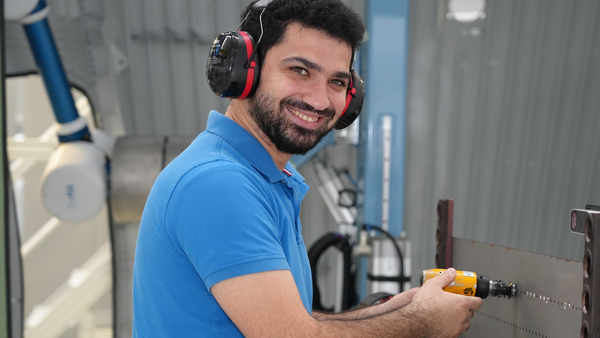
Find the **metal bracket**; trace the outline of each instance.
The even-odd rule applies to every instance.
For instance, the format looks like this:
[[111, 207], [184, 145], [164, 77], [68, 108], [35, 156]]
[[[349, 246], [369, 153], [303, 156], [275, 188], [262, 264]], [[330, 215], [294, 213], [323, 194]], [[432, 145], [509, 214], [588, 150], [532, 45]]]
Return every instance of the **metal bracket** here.
[[595, 237], [600, 231], [600, 212], [591, 210], [586, 206], [588, 210], [576, 209], [572, 210], [571, 215], [571, 230], [582, 229], [585, 240], [583, 263], [582, 315], [582, 320], [580, 334], [581, 338], [595, 337], [600, 337], [600, 259], [596, 256], [600, 255], [600, 240], [596, 240]]
[[453, 199], [447, 199], [443, 200], [439, 200], [437, 206], [437, 216], [436, 245], [436, 249], [435, 264], [437, 268], [445, 269], [452, 266], [453, 238]]

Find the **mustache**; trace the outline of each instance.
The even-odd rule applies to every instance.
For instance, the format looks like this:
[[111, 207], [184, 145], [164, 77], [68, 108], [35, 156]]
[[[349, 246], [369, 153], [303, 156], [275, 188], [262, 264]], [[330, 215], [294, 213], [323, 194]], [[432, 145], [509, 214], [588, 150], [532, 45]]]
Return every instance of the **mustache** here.
[[302, 110], [313, 112], [326, 117], [331, 117], [335, 116], [335, 112], [333, 108], [327, 108], [323, 110], [317, 110], [311, 105], [303, 101], [290, 98], [285, 98], [280, 101], [280, 106], [283, 108], [284, 105], [288, 106]]

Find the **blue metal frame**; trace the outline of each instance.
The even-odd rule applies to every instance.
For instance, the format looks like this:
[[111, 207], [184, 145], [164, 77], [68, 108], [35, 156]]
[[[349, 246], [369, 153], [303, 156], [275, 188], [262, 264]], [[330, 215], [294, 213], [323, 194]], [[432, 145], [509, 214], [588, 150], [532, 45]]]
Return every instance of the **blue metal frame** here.
[[408, 34], [408, 0], [377, 0], [368, 2], [368, 14], [367, 18], [369, 37], [366, 48], [366, 97], [364, 113], [361, 117], [361, 141], [359, 149], [359, 174], [363, 184], [364, 203], [362, 207], [362, 223], [381, 225], [382, 185], [382, 119], [387, 115], [392, 117], [392, 168], [390, 196], [389, 232], [397, 237], [402, 232], [404, 176], [405, 133], [406, 123], [406, 90]]
[[[409, 0], [368, 0], [367, 17], [368, 40], [363, 48], [366, 53], [363, 68], [363, 76], [365, 83], [366, 100], [364, 110], [361, 116], [361, 139], [359, 147], [359, 154], [358, 172], [363, 204], [359, 206], [361, 211], [360, 225], [367, 223], [377, 225], [381, 225], [382, 215], [383, 155], [382, 142], [382, 121], [385, 115], [392, 117], [392, 126], [391, 163], [389, 225], [388, 231], [396, 237], [403, 231], [403, 220], [406, 108]], [[366, 291], [366, 279], [361, 278], [359, 285], [360, 294], [364, 298]], [[366, 272], [366, 262], [361, 262], [361, 271]]]

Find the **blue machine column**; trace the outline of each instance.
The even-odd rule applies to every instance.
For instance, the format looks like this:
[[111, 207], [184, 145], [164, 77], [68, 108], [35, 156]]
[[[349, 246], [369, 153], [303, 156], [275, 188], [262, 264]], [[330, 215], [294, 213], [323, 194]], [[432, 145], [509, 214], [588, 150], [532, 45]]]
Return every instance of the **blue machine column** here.
[[[368, 40], [362, 48], [366, 55], [363, 61], [363, 72], [365, 80], [366, 94], [365, 106], [360, 119], [360, 137], [358, 170], [359, 180], [359, 188], [362, 194], [360, 225], [365, 224], [376, 225], [386, 230], [395, 237], [399, 236], [403, 229], [403, 213], [405, 145], [408, 30], [409, 0], [372, 0], [368, 1], [367, 20]], [[360, 278], [359, 283], [361, 297], [366, 294], [366, 278]], [[366, 271], [364, 260], [361, 264], [361, 271]]]

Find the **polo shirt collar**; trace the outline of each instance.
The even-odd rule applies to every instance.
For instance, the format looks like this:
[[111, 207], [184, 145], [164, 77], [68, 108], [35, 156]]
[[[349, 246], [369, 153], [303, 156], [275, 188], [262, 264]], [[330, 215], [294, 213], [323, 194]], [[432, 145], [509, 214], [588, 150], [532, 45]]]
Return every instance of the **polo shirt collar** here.
[[[258, 171], [268, 178], [270, 182], [277, 182], [283, 180], [288, 182], [287, 178], [290, 176], [278, 169], [271, 156], [261, 143], [251, 134], [244, 128], [234, 121], [219, 112], [212, 110], [209, 114], [207, 125], [207, 131], [220, 136], [229, 144]], [[288, 163], [285, 165], [285, 169], [292, 174], [291, 178], [296, 181], [303, 182], [304, 178]]]

